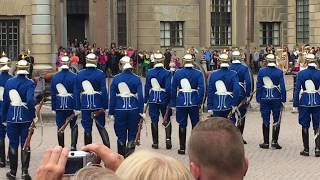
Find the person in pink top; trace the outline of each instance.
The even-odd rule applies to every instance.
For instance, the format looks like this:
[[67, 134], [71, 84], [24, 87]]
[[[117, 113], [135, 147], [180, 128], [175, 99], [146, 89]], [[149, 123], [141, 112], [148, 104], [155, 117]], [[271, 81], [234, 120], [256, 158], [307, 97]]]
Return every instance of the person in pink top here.
[[79, 65], [78, 67], [79, 62], [79, 58], [76, 54], [76, 52], [72, 52], [71, 55], [70, 59], [71, 63], [71, 67], [75, 69], [76, 72], [80, 71], [79, 70]]

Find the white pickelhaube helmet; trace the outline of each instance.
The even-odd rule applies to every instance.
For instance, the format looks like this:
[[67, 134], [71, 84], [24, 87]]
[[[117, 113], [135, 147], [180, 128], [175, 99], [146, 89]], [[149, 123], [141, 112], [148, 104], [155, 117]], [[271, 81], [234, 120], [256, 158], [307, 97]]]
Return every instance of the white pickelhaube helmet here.
[[25, 55], [23, 54], [21, 58], [22, 59], [18, 61], [16, 65], [17, 70], [16, 74], [25, 74], [25, 75], [29, 74], [29, 70], [30, 66], [29, 68], [30, 64], [25, 60]]
[[61, 69], [69, 69], [70, 63], [70, 59], [67, 55], [67, 54], [66, 52], [62, 58], [61, 57], [61, 62], [62, 64]]
[[96, 68], [97, 66], [97, 56], [93, 53], [93, 49], [91, 52], [92, 53], [89, 53], [86, 57], [86, 67], [92, 67]]
[[156, 67], [163, 67], [164, 66], [163, 63], [164, 59], [164, 55], [158, 50], [155, 54], [154, 52], [154, 62], [157, 63], [153, 66]]
[[10, 70], [9, 63], [10, 65], [10, 60], [6, 55], [4, 51], [2, 54], [2, 57], [0, 59], [0, 71], [8, 71]]
[[187, 52], [183, 57], [182, 59], [184, 64], [184, 67], [194, 67], [192, 63], [193, 63], [194, 59], [194, 58], [189, 52], [188, 50]]
[[308, 64], [308, 66], [318, 67], [317, 66], [317, 60], [314, 54], [310, 53], [308, 54], [306, 54], [305, 59]]
[[231, 57], [233, 61], [236, 60], [240, 60], [238, 61], [242, 60], [241, 54], [239, 50], [237, 50], [237, 49], [233, 51], [231, 55], [233, 57]]
[[225, 54], [221, 54], [219, 57], [220, 65], [220, 67], [229, 67], [230, 60], [228, 55], [224, 53]]
[[265, 58], [265, 59], [268, 63], [267, 66], [274, 66], [275, 68], [276, 64], [276, 59], [274, 54], [268, 54]]
[[120, 63], [122, 70], [131, 69], [133, 68], [131, 64], [131, 58], [129, 56], [125, 56], [120, 59]]

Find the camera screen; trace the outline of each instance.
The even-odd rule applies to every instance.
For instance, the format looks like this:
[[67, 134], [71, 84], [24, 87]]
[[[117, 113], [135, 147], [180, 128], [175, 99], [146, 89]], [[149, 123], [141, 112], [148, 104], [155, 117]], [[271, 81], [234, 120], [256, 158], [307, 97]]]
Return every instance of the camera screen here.
[[83, 168], [83, 157], [75, 157], [71, 158], [68, 158], [65, 169], [65, 173], [63, 174], [68, 175], [72, 175], [76, 173], [76, 172], [82, 168]]

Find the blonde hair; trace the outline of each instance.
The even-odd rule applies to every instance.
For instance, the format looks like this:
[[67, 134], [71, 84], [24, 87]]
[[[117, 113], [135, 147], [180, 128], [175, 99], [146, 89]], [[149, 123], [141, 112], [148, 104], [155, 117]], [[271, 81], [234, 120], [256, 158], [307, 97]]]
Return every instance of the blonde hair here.
[[136, 152], [124, 160], [117, 170], [116, 173], [118, 176], [124, 179], [145, 180], [193, 180], [192, 176], [190, 172], [182, 163], [175, 159], [171, 157], [157, 153], [143, 150]]
[[88, 166], [79, 170], [72, 179], [73, 180], [120, 180], [120, 179], [115, 173], [115, 172], [109, 169], [95, 166]]

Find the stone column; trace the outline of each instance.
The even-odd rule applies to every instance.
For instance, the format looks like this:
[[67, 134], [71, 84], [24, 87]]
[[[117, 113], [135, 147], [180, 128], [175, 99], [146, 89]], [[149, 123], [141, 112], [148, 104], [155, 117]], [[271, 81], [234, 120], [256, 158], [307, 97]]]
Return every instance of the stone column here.
[[50, 0], [32, 0], [32, 33], [31, 31], [32, 37], [32, 52], [35, 59], [35, 64], [52, 64], [52, 54], [51, 49], [52, 45], [51, 34], [52, 36], [51, 27], [51, 21], [50, 4], [51, 6]]
[[199, 22], [200, 26], [200, 46], [203, 47], [210, 47], [211, 45], [211, 41], [210, 43], [211, 37], [211, 1], [209, 0], [201, 0], [200, 2], [199, 0], [200, 6]]

